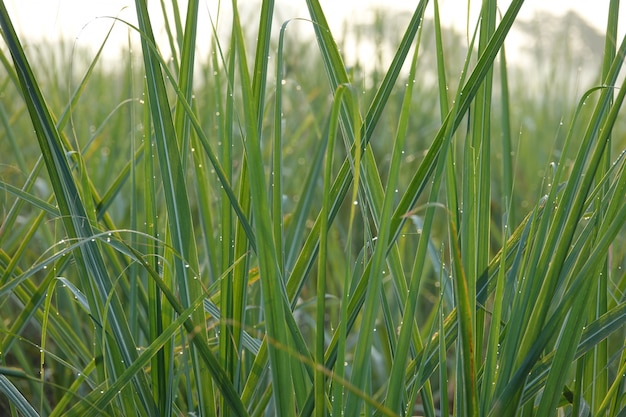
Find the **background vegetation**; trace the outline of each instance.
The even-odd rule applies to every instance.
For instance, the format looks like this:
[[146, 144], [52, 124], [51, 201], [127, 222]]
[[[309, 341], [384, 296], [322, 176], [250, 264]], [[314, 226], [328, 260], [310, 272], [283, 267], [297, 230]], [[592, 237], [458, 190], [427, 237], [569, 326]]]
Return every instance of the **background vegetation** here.
[[[437, 2], [420, 1], [410, 18], [377, 11], [370, 22], [347, 22], [344, 34], [331, 33], [318, 1], [307, 0], [308, 19], [279, 21], [272, 0], [243, 22], [236, 1], [213, 16], [214, 36], [209, 54], [196, 48], [200, 3], [163, 5], [168, 43], [157, 45], [145, 1], [136, 0], [137, 26], [118, 20], [141, 45], [140, 51], [129, 46], [115, 64], [69, 45], [31, 45], [16, 35], [3, 1], [0, 6], [3, 39], [0, 93], [0, 198], [2, 202], [0, 252], [0, 414], [15, 416], [314, 415], [539, 416], [558, 415], [626, 416], [625, 192], [622, 66], [626, 43], [617, 38], [619, 0], [609, 2], [606, 33], [596, 34], [574, 15], [531, 23], [515, 21], [523, 1], [515, 0], [499, 15], [495, 1], [484, 1], [480, 22], [471, 22], [466, 36], [442, 30]], [[507, 64], [502, 45], [513, 24], [537, 40], [553, 37], [555, 44], [531, 43], [526, 68]], [[341, 53], [361, 48], [369, 53], [347, 61]], [[423, 20], [426, 7], [434, 8], [434, 20]]]

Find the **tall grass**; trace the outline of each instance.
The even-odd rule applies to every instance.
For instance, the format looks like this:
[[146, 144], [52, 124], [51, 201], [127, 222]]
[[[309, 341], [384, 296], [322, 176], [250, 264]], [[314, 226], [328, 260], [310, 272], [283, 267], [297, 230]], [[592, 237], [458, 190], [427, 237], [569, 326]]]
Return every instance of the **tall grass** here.
[[[406, 23], [390, 62], [348, 69], [319, 2], [307, 0], [308, 19], [276, 22], [274, 1], [262, 1], [258, 27], [242, 22], [243, 10], [234, 2], [211, 20], [214, 36], [208, 61], [197, 49], [200, 2], [162, 4], [169, 44], [155, 45], [153, 22], [145, 1], [136, 0], [137, 26], [119, 20], [141, 44], [141, 52], [125, 51], [120, 72], [103, 72], [102, 48], [90, 62], [48, 82], [41, 81], [45, 72], [58, 70], [23, 46], [2, 1], [0, 19], [5, 46], [1, 55], [4, 77], [1, 87], [3, 221], [0, 236], [0, 414], [13, 416], [316, 415], [498, 416], [557, 415], [624, 416], [626, 387], [624, 238], [626, 179], [620, 112], [626, 92], [622, 70], [626, 43], [617, 39], [619, 1], [610, 2], [600, 79], [574, 103], [558, 103], [571, 112], [560, 116], [570, 127], [555, 137], [558, 126], [546, 126], [543, 137], [516, 136], [512, 131], [520, 119], [533, 116], [533, 107], [519, 107], [519, 82], [510, 76], [503, 45], [524, 1], [514, 0], [500, 17], [495, 0], [483, 2], [480, 21], [469, 28], [464, 60], [442, 30], [438, 2], [420, 1]], [[315, 46], [306, 49], [297, 32], [314, 34]], [[69, 83], [67, 98], [56, 91], [58, 78]], [[423, 20], [428, 7], [434, 7], [434, 21]], [[550, 158], [537, 161], [539, 150]]]

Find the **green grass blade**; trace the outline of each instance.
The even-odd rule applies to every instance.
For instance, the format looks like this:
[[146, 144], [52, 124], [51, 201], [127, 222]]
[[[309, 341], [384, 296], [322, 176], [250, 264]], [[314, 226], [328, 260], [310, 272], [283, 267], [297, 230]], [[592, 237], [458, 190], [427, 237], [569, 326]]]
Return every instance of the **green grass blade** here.
[[[555, 365], [549, 374], [539, 407], [539, 413], [548, 413], [555, 409], [560, 398], [561, 388], [564, 384], [566, 375], [562, 372], [556, 372], [555, 369], [560, 369], [572, 361], [583, 327], [585, 318], [584, 312], [587, 307], [587, 300], [579, 298], [591, 292], [593, 280], [587, 279], [586, 284], [579, 292], [578, 300], [573, 304], [569, 319], [563, 330], [563, 334], [558, 343], [555, 358]], [[625, 222], [619, 212], [609, 227], [600, 227], [598, 231], [599, 242], [581, 271], [592, 276], [602, 276], [601, 272], [604, 263], [599, 260], [608, 253], [608, 247], [615, 237], [615, 230], [620, 230]], [[626, 96], [626, 92], [621, 90], [626, 89], [626, 84], [623, 84], [615, 100], [615, 104], [607, 116], [603, 132], [599, 139], [599, 145], [595, 150], [591, 160], [599, 161], [604, 150], [604, 144], [607, 143], [607, 139], [622, 103]], [[591, 162], [591, 168], [594, 175], [598, 166]], [[622, 214], [626, 210], [620, 210]], [[595, 263], [590, 264], [593, 259]]]
[[[152, 122], [154, 127], [156, 145], [168, 216], [168, 236], [171, 240], [173, 249], [178, 256], [173, 258], [175, 274], [173, 278], [178, 288], [183, 306], [188, 308], [194, 295], [202, 292], [201, 283], [193, 276], [199, 272], [199, 266], [186, 184], [179, 140], [181, 135], [185, 135], [185, 119], [179, 119], [181, 131], [177, 132], [169, 108], [169, 104], [159, 60], [155, 56], [155, 52], [148, 46], [148, 42], [154, 43], [154, 37], [145, 1], [137, 0], [136, 5], [140, 29], [145, 36], [142, 40], [142, 45], [148, 95]], [[214, 403], [210, 389], [210, 381], [205, 362], [200, 360], [198, 351], [193, 347], [190, 352], [193, 370], [193, 378], [198, 388], [198, 410], [210, 410]], [[182, 63], [188, 72], [181, 74], [181, 83], [189, 95], [192, 83], [190, 72], [193, 65], [192, 59], [193, 51], [184, 52], [187, 61]], [[192, 47], [195, 36], [195, 19], [193, 5], [190, 9], [191, 15], [189, 19], [188, 38], [185, 42], [185, 47]], [[193, 314], [193, 321], [201, 326], [205, 321], [204, 310], [196, 310]], [[193, 337], [207, 341], [206, 329], [200, 327]]]
[[[0, 84], [0, 192], [0, 376], [8, 378], [1, 388], [0, 413], [59, 416], [184, 415], [214, 416], [439, 415], [619, 415], [626, 404], [623, 389], [626, 358], [622, 333], [626, 322], [624, 256], [626, 165], [621, 109], [626, 93], [622, 73], [626, 39], [617, 47], [619, 1], [610, 1], [607, 28], [598, 36], [586, 27], [581, 42], [596, 42], [583, 50], [568, 47], [567, 37], [585, 25], [571, 13], [557, 52], [545, 41], [523, 50], [523, 64], [504, 55], [503, 43], [514, 23], [531, 38], [560, 28], [559, 18], [533, 26], [517, 15], [524, 0], [512, 0], [499, 19], [495, 1], [485, 1], [475, 23], [468, 14], [466, 37], [441, 26], [451, 15], [435, 0], [433, 21], [427, 16], [427, 0], [414, 3], [410, 15], [381, 10], [347, 18], [341, 32], [331, 31], [320, 1], [307, 0], [308, 19], [293, 18], [289, 9], [266, 0], [255, 10], [237, 0], [207, 7], [211, 38], [201, 40], [204, 15], [199, 2], [161, 1], [150, 10], [145, 0], [136, 0], [138, 26], [114, 16], [95, 57], [82, 40], [21, 46], [1, 1], [0, 21], [4, 42], [0, 63], [5, 75]], [[105, 51], [122, 25], [129, 35], [125, 53], [111, 67]], [[523, 66], [540, 56], [531, 81]], [[596, 65], [602, 80], [596, 86], [588, 69]], [[578, 103], [568, 99], [578, 88], [583, 92]], [[564, 70], [581, 66], [577, 77]]]
[[[405, 368], [414, 324], [412, 319], [402, 320], [397, 346], [394, 353], [394, 359], [389, 378], [389, 382], [385, 404], [389, 408], [398, 412], [401, 410]], [[390, 190], [395, 190], [397, 186], [392, 179], [397, 178], [400, 167], [400, 159], [406, 135], [411, 106], [413, 87], [418, 59], [419, 42], [418, 41], [409, 72], [408, 81], [401, 112], [396, 139], [394, 146], [388, 182], [385, 189]], [[403, 293], [407, 294], [403, 312], [406, 318], [414, 317], [416, 311], [421, 274], [414, 272], [423, 267], [417, 263], [421, 256], [417, 255], [413, 273], [408, 291]], [[388, 227], [386, 220], [391, 213], [391, 199], [394, 194], [388, 191], [381, 217], [380, 223], [383, 228]], [[381, 243], [387, 241], [387, 236], [382, 234], [379, 229], [379, 246], [386, 246]], [[428, 239], [420, 239], [420, 245], [426, 249]], [[429, 236], [429, 231], [425, 231], [425, 236]]]
[[[591, 389], [586, 389], [591, 392], [586, 398], [593, 413], [597, 415], [597, 410], [605, 394], [609, 388], [609, 360], [608, 356], [609, 352], [608, 341], [601, 341], [587, 357], [578, 363], [584, 373], [577, 380], [581, 387], [590, 385]], [[611, 65], [616, 56], [618, 29], [619, 3], [613, 0], [609, 6], [607, 28], [606, 27], [604, 56], [602, 67], [601, 81], [608, 77]], [[589, 320], [593, 321], [607, 312], [609, 294], [607, 280], [599, 280], [596, 288], [592, 289], [595, 293], [595, 300], [591, 301], [595, 304], [595, 309], [589, 311]], [[609, 136], [609, 144], [606, 148], [597, 175], [598, 184], [604, 175], [610, 170], [611, 154], [611, 144], [615, 140]], [[610, 277], [610, 257], [608, 254], [600, 275]], [[597, 209], [602, 210], [600, 205]]]
[[427, 180], [431, 174], [434, 167], [434, 161], [441, 149], [445, 136], [448, 131], [448, 123], [451, 123], [450, 132], [456, 131], [467, 111], [484, 78], [489, 71], [497, 54], [521, 7], [523, 0], [514, 0], [509, 7], [502, 20], [496, 30], [467, 80], [460, 93], [461, 100], [457, 102], [459, 106], [452, 111], [444, 121], [442, 127], [438, 132], [420, 166], [411, 179], [406, 191], [395, 210], [392, 229], [398, 233], [404, 220], [403, 215], [409, 212], [426, 185]]
[[27, 417], [39, 417], [39, 415], [33, 407], [19, 391], [10, 381], [3, 372], [0, 376], [0, 391], [8, 398], [9, 402], [15, 406], [21, 413], [23, 415]]
[[[326, 402], [325, 374], [322, 370], [324, 366], [325, 342], [326, 331], [325, 326], [327, 310], [325, 305], [326, 291], [326, 277], [328, 246], [328, 220], [331, 202], [330, 192], [334, 149], [342, 101], [344, 95], [351, 92], [347, 87], [342, 85], [336, 92], [330, 117], [330, 123], [326, 148], [326, 155], [324, 173], [324, 192], [322, 209], [320, 213], [320, 249], [318, 261], [316, 320], [317, 321], [315, 355], [316, 367], [314, 392], [316, 408], [315, 408], [316, 416], [321, 417], [327, 415]], [[353, 93], [347, 97], [355, 100]]]
[[[244, 417], [248, 414], [238, 394], [223, 368], [217, 357], [211, 350], [207, 341], [199, 337], [191, 337], [190, 340], [198, 350], [199, 356], [206, 365], [210, 373], [228, 404], [233, 409], [236, 414]], [[141, 265], [149, 275], [150, 279], [154, 281], [169, 304], [177, 314], [180, 317], [175, 320], [186, 318], [181, 322], [184, 326], [186, 332], [190, 335], [197, 333], [195, 322], [193, 322], [193, 314], [188, 314], [199, 307], [199, 301], [194, 301], [193, 305], [187, 308], [187, 314], [184, 308], [168, 285], [159, 275], [156, 269], [151, 266], [143, 255], [127, 245], [120, 243], [116, 248], [131, 257]], [[202, 303], [209, 306], [206, 310], [209, 312], [214, 309], [202, 298]], [[109, 243], [115, 245], [115, 240]]]
[[[112, 357], [107, 364], [108, 370], [114, 374], [120, 372], [124, 363], [131, 363], [138, 356], [118, 298], [114, 296], [111, 303], [105, 303], [111, 292], [111, 283], [106, 271], [101, 253], [95, 242], [91, 242], [92, 228], [87, 221], [88, 217], [80, 198], [80, 194], [70, 171], [67, 159], [62, 147], [59, 133], [48, 109], [13, 28], [3, 2], [0, 6], [0, 24], [5, 34], [5, 38], [11, 52], [23, 92], [53, 187], [59, 210], [63, 215], [63, 221], [68, 237], [75, 239], [89, 239], [89, 242], [73, 254], [83, 278], [82, 287], [89, 289], [88, 296], [92, 312], [97, 322], [103, 325], [109, 323], [116, 343], [105, 348], [112, 349]], [[134, 380], [137, 389], [138, 399], [145, 410], [154, 410], [154, 402], [150, 396], [145, 377], [140, 374]], [[107, 315], [105, 308], [111, 308], [111, 314]]]
[[260, 146], [260, 138], [258, 130], [258, 110], [254, 108], [256, 102], [253, 95], [252, 86], [249, 75], [236, 3], [234, 3], [236, 51], [239, 65], [244, 106], [245, 127], [246, 137], [244, 143], [249, 169], [248, 178], [252, 200], [252, 209], [255, 225], [264, 309], [267, 325], [268, 350], [272, 377], [273, 393], [276, 403], [277, 415], [290, 415], [295, 409], [294, 399], [291, 394], [292, 382], [291, 358], [286, 350], [290, 347], [291, 342], [285, 327], [285, 313], [288, 307], [284, 285], [279, 271], [274, 243], [267, 191]]

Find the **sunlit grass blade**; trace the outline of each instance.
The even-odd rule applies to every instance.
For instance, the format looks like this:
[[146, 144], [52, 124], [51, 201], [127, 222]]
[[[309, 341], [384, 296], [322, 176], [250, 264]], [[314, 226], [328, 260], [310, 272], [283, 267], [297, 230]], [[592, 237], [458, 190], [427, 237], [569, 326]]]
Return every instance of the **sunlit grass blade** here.
[[[460, 414], [478, 416], [477, 386], [475, 382], [477, 366], [481, 361], [485, 314], [483, 309], [476, 310], [476, 278], [488, 266], [490, 240], [491, 206], [491, 120], [493, 69], [489, 67], [477, 91], [471, 107], [469, 119], [469, 134], [464, 143], [461, 194], [460, 205], [463, 209], [458, 237], [450, 243], [454, 251], [458, 239], [462, 266], [454, 265], [457, 272], [462, 272], [456, 279], [455, 292], [460, 312], [460, 348], [456, 357], [462, 362], [462, 367], [457, 367], [458, 371], [463, 371], [463, 375], [457, 374], [456, 380], [461, 382], [462, 394], [457, 387], [457, 399], [462, 400], [456, 404]], [[487, 1], [482, 3], [478, 41], [478, 56], [483, 55], [488, 47], [496, 28], [496, 1]]]

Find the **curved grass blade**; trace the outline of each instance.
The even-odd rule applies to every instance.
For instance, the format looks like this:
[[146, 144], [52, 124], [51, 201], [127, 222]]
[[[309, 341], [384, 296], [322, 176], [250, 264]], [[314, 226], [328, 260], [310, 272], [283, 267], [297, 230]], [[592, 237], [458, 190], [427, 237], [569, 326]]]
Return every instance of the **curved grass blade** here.
[[39, 417], [39, 415], [33, 407], [19, 391], [10, 381], [5, 375], [4, 373], [0, 373], [0, 392], [7, 396], [8, 399], [11, 405], [12, 404], [26, 417]]
[[[110, 323], [115, 343], [96, 347], [100, 349], [107, 349], [111, 354], [106, 364], [109, 373], [115, 375], [122, 371], [124, 364], [132, 363], [137, 356], [136, 350], [119, 298], [113, 295], [109, 304], [106, 300], [112, 292], [112, 284], [106, 270], [100, 250], [95, 242], [91, 242], [90, 238], [93, 233], [76, 184], [69, 169], [69, 165], [62, 147], [59, 133], [44, 100], [9, 18], [4, 3], [0, 3], [0, 21], [7, 43], [12, 55], [20, 83], [54, 191], [59, 210], [63, 215], [62, 219], [68, 236], [73, 239], [89, 239], [89, 242], [73, 254], [82, 279], [82, 286], [86, 289], [91, 309], [98, 321], [104, 324], [106, 319]], [[156, 412], [155, 406], [144, 374], [137, 374], [133, 380], [137, 391], [137, 398], [143, 409], [149, 412]], [[101, 333], [97, 340], [104, 340]], [[98, 333], [103, 330], [96, 326]], [[109, 313], [104, 309], [111, 309]]]

